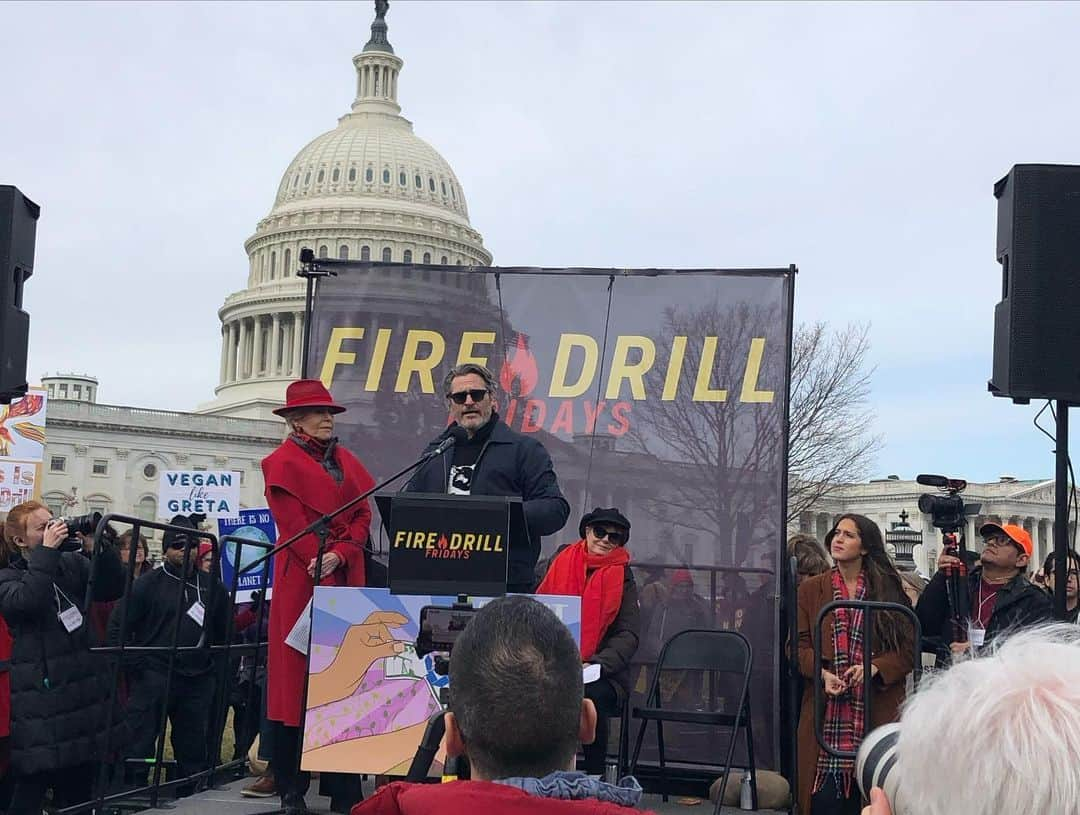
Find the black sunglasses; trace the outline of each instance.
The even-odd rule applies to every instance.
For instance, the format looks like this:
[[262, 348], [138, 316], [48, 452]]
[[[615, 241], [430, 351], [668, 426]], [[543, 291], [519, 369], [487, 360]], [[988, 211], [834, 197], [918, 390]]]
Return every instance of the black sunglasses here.
[[474, 403], [480, 403], [488, 394], [488, 389], [470, 389], [464, 391], [456, 392], [449, 394], [449, 398], [455, 403], [459, 405], [465, 405], [467, 397], [470, 397]]
[[615, 529], [608, 529], [604, 527], [592, 526], [593, 535], [599, 540], [607, 538], [611, 543], [617, 546], [621, 546], [626, 543], [627, 537], [625, 532]]

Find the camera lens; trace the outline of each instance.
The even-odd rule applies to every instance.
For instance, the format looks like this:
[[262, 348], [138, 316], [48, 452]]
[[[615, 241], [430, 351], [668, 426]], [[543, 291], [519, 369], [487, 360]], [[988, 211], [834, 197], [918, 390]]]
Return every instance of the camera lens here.
[[872, 730], [861, 743], [856, 757], [855, 776], [864, 797], [868, 799], [872, 787], [881, 787], [891, 805], [893, 815], [904, 815], [905, 811], [900, 790], [901, 774], [897, 765], [897, 749], [900, 732], [900, 723], [891, 723]]

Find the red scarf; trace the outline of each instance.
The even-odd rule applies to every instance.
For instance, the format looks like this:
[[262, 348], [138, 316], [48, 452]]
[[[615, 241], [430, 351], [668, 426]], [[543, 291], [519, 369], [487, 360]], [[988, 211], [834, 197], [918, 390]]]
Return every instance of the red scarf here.
[[[865, 733], [865, 712], [863, 700], [863, 689], [861, 685], [850, 689], [840, 696], [826, 696], [826, 703], [823, 729], [826, 741], [837, 750], [856, 751]], [[851, 665], [862, 665], [865, 645], [863, 641], [862, 623], [863, 611], [849, 608], [835, 610], [832, 634], [834, 654], [831, 672], [840, 677]], [[823, 750], [819, 752], [812, 792], [820, 790], [827, 778], [832, 777], [838, 794], [850, 798], [854, 774], [854, 760], [835, 757]], [[834, 567], [831, 573], [831, 586], [834, 600], [867, 600], [867, 583], [865, 571], [860, 571], [854, 597], [849, 597], [846, 585], [838, 569]], [[864, 676], [864, 682], [872, 681], [870, 676]]]
[[536, 590], [536, 594], [551, 594], [581, 597], [581, 655], [584, 662], [592, 657], [608, 628], [617, 616], [622, 603], [625, 568], [631, 559], [625, 547], [619, 547], [604, 555], [589, 554], [585, 539], [565, 548], [551, 563], [543, 580]]

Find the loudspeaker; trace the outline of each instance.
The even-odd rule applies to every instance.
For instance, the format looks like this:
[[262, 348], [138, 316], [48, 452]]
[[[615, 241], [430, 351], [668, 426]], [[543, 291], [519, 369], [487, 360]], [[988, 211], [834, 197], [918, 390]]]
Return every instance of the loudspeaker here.
[[998, 200], [997, 257], [1002, 269], [1002, 298], [995, 310], [992, 380], [988, 383], [991, 393], [1023, 402], [1033, 399], [1057, 399], [1080, 403], [1080, 165], [1015, 165], [1006, 177], [994, 184], [994, 195]]
[[13, 186], [0, 184], [0, 405], [25, 395], [28, 389], [26, 373], [29, 333], [29, 315], [22, 307], [24, 284], [32, 274], [35, 250], [36, 223], [40, 213], [40, 207]]

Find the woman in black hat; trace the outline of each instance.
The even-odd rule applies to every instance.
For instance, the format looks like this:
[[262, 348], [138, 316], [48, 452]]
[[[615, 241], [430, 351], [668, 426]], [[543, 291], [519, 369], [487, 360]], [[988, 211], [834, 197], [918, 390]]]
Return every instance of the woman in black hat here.
[[630, 692], [630, 662], [638, 646], [640, 630], [640, 616], [636, 586], [630, 566], [630, 557], [626, 547], [630, 532], [630, 522], [618, 509], [597, 507], [583, 517], [579, 525], [580, 541], [561, 547], [551, 561], [537, 590], [537, 594], [575, 595], [581, 597], [581, 651], [583, 664], [600, 665], [600, 679], [585, 684], [585, 697], [593, 700], [599, 714], [594, 743], [584, 746], [585, 772], [592, 774], [602, 774], [608, 739], [608, 718], [619, 713]]

